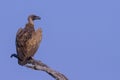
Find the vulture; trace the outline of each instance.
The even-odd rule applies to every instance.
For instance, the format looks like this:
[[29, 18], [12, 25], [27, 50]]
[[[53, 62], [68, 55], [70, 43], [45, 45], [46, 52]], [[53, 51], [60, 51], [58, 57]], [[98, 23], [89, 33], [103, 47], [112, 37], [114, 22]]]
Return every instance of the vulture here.
[[27, 64], [29, 60], [31, 60], [34, 55], [38, 49], [39, 47], [40, 41], [41, 43], [42, 36], [42, 32], [41, 28], [39, 28], [36, 30], [35, 31], [34, 24], [34, 20], [38, 20], [42, 19], [38, 16], [34, 15], [30, 15], [29, 17], [28, 15], [28, 22], [25, 26], [24, 28], [19, 28], [16, 34], [16, 43], [15, 41], [16, 45], [16, 48], [17, 54], [12, 54], [11, 57], [16, 57], [18, 59], [18, 63], [19, 65], [23, 65]]

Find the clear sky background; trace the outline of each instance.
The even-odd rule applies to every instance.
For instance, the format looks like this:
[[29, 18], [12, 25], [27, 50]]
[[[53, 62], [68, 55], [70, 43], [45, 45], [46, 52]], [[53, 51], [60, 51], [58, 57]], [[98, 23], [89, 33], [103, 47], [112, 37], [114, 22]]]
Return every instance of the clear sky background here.
[[118, 0], [11, 0], [1, 0], [0, 3], [0, 55], [1, 53], [0, 60], [0, 80], [54, 80], [53, 78], [44, 72], [36, 71], [23, 67], [18, 65], [17, 60], [18, 59], [13, 58], [12, 60], [10, 57], [11, 54], [16, 52], [15, 43], [15, 38], [18, 28], [23, 27], [27, 23], [27, 19], [28, 15], [33, 14], [35, 14], [42, 17], [41, 21], [35, 21], [35, 28], [41, 27], [43, 30], [43, 38], [39, 49], [36, 54], [34, 58], [35, 58], [42, 61], [48, 65], [52, 68], [66, 75], [69, 79], [70, 80], [120, 80], [120, 1]]

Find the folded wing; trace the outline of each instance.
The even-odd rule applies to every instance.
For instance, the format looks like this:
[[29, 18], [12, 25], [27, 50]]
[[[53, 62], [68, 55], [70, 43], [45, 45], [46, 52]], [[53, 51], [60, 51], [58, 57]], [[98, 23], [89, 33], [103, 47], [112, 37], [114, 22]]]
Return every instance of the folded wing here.
[[39, 47], [39, 45], [42, 39], [42, 29], [40, 28], [38, 29], [34, 32], [32, 34], [31, 40], [30, 38], [26, 43], [26, 47], [27, 51], [26, 55], [29, 57], [35, 56], [34, 55], [38, 49]]

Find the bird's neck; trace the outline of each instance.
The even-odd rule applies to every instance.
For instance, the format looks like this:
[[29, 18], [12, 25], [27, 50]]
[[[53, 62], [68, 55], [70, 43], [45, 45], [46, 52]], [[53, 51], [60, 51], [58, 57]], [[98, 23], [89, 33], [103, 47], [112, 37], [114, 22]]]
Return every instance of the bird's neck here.
[[35, 31], [34, 26], [33, 24], [29, 23], [27, 23], [25, 27], [25, 30], [31, 31]]
[[28, 18], [28, 23], [34, 25], [34, 21], [30, 18]]
[[26, 30], [34, 31], [34, 23], [32, 19], [33, 18], [28, 18], [28, 22], [25, 27]]

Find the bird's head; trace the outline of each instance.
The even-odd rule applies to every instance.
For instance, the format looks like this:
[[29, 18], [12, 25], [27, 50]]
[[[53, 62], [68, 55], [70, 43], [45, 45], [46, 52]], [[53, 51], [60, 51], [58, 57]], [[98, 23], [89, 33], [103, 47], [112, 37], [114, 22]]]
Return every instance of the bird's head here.
[[28, 15], [28, 20], [34, 20], [32, 21], [36, 20], [40, 20], [42, 18], [38, 16], [37, 16], [33, 14], [29, 16]]

